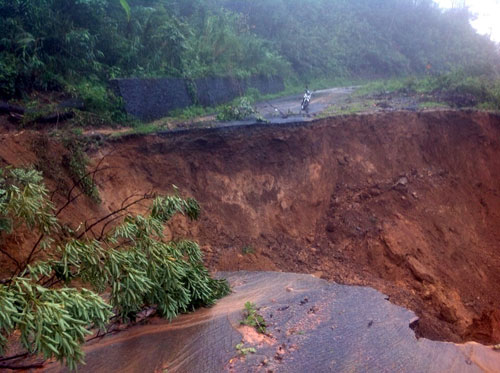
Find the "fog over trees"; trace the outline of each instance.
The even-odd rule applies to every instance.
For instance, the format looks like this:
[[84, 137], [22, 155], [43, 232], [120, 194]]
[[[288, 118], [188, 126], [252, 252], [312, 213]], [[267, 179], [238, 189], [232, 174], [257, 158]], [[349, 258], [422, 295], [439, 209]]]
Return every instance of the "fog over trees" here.
[[130, 14], [123, 10], [126, 2], [118, 0], [0, 0], [0, 95], [6, 99], [30, 90], [75, 90], [83, 80], [101, 84], [110, 78], [135, 76], [144, 77], [171, 76], [191, 78], [213, 75], [246, 76], [255, 74], [280, 75], [286, 79], [383, 77], [425, 73], [430, 65], [434, 73], [459, 67], [478, 70], [488, 74], [499, 59], [498, 47], [486, 37], [478, 35], [469, 23], [470, 14], [463, 8], [441, 10], [432, 0], [254, 0], [128, 0]]

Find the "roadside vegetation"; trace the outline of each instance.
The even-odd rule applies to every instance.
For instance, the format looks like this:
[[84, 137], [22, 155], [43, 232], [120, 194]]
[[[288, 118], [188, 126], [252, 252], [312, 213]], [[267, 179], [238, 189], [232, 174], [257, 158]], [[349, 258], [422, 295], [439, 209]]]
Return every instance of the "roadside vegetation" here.
[[357, 91], [357, 96], [369, 96], [367, 97], [385, 96], [393, 94], [412, 95], [416, 95], [423, 106], [430, 107], [448, 106], [449, 107], [475, 107], [480, 109], [493, 110], [500, 110], [500, 79], [496, 80], [487, 75], [474, 75], [463, 70], [457, 70], [452, 72], [433, 76], [426, 76], [422, 78], [412, 77], [377, 81], [369, 83], [364, 86]]
[[[119, 321], [134, 321], [143, 310], [153, 309], [161, 316], [171, 319], [183, 312], [188, 312], [198, 307], [210, 305], [229, 292], [227, 281], [212, 279], [203, 263], [201, 250], [196, 243], [189, 241], [167, 241], [163, 233], [165, 224], [178, 212], [196, 220], [200, 209], [195, 200], [182, 198], [176, 194], [167, 196], [149, 194], [127, 198], [119, 209], [104, 216], [89, 220], [74, 228], [59, 219], [59, 214], [85, 192], [86, 185], [78, 181], [69, 189], [66, 202], [57, 211], [49, 197], [50, 193], [43, 182], [41, 173], [33, 169], [0, 168], [0, 256], [3, 263], [10, 263], [0, 272], [0, 369], [22, 369], [14, 363], [18, 359], [37, 355], [44, 359], [55, 358], [74, 370], [85, 359], [80, 345], [96, 332], [102, 335]], [[150, 206], [144, 215], [132, 214], [128, 210], [148, 201]]]
[[[308, 85], [313, 89], [380, 78], [445, 74], [455, 68], [473, 68], [472, 76], [483, 75], [497, 77], [500, 58], [498, 45], [475, 32], [468, 22], [471, 16], [466, 9], [440, 10], [432, 0], [381, 0], [375, 6], [371, 1], [281, 0], [71, 0], [67, 1], [55, 0], [28, 1], [24, 0], [0, 0], [0, 98], [30, 106], [35, 101], [41, 104], [29, 115], [37, 116], [45, 103], [44, 99], [50, 92], [49, 105], [71, 97], [80, 99], [84, 107], [75, 109], [76, 115], [70, 120], [78, 126], [92, 127], [117, 123], [137, 126], [124, 114], [122, 102], [108, 86], [109, 79], [125, 77], [178, 77], [188, 79], [212, 76], [248, 77], [254, 75], [278, 75], [286, 81], [287, 92], [296, 92]], [[197, 115], [207, 109], [194, 107], [188, 112], [178, 112], [179, 117]], [[435, 80], [445, 86], [447, 81]], [[476, 82], [467, 82], [472, 87]]]

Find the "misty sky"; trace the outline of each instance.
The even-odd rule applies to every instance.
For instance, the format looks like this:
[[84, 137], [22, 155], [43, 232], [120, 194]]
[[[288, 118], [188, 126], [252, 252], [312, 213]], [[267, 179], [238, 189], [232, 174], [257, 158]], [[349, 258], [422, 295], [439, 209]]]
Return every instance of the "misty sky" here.
[[453, 3], [458, 4], [465, 2], [472, 12], [472, 13], [477, 15], [477, 19], [472, 22], [472, 25], [482, 34], [491, 34], [492, 39], [500, 43], [500, 0], [434, 0], [444, 8], [452, 7]]

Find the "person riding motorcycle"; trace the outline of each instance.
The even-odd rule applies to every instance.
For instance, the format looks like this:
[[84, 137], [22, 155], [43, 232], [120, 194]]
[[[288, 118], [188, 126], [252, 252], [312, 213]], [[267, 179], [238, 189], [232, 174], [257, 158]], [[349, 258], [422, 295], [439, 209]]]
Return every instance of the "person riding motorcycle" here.
[[306, 88], [303, 98], [301, 108], [301, 110], [306, 111], [307, 111], [311, 98], [312, 95], [311, 90], [310, 92], [308, 88]]

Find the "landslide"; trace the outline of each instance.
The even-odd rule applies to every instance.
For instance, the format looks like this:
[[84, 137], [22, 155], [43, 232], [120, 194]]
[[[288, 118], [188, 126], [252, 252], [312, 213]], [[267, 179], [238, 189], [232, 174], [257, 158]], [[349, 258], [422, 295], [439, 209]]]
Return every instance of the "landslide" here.
[[[385, 293], [392, 302], [415, 311], [421, 320], [415, 327], [417, 334], [431, 339], [458, 342], [472, 340], [487, 344], [500, 342], [500, 214], [500, 114], [471, 111], [442, 111], [416, 112], [395, 112], [327, 118], [307, 123], [241, 126], [180, 131], [146, 136], [132, 135], [119, 137], [89, 152], [96, 162], [105, 156], [97, 181], [103, 202], [99, 207], [84, 199], [67, 213], [66, 219], [80, 221], [91, 213], [99, 215], [118, 208], [129, 195], [155, 190], [168, 193], [176, 184], [181, 194], [195, 197], [202, 207], [201, 219], [195, 223], [176, 218], [168, 235], [194, 238], [201, 244], [209, 267], [217, 271], [266, 270], [308, 273], [340, 283], [371, 286]], [[0, 147], [0, 161], [11, 164], [37, 161], [24, 147], [22, 136], [8, 135], [1, 140], [10, 147]]]
[[274, 270], [310, 273], [341, 283], [373, 286], [387, 294], [391, 301], [414, 310], [421, 318], [417, 328], [417, 334], [433, 339], [455, 341], [474, 340], [485, 343], [500, 343], [500, 250], [500, 115], [469, 111], [435, 111], [431, 112], [398, 112], [322, 119], [308, 124], [246, 126], [181, 132], [150, 136], [131, 136], [122, 138], [95, 154], [95, 159], [111, 151], [105, 161], [112, 169], [99, 180], [104, 203], [113, 208], [134, 191], [151, 189], [170, 190], [172, 184], [199, 201], [203, 209], [201, 220], [195, 225], [179, 220], [174, 231], [198, 239], [205, 252], [208, 265], [215, 270]]

